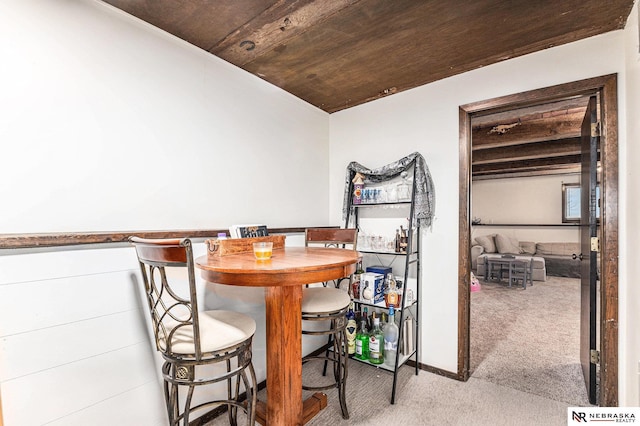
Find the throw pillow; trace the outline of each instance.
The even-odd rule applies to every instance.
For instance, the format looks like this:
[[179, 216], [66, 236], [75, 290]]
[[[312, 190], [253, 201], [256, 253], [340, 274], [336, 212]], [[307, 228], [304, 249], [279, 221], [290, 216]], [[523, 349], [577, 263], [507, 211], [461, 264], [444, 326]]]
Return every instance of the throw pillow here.
[[477, 244], [483, 247], [484, 251], [484, 253], [494, 253], [496, 252], [496, 248], [495, 244], [494, 237], [493, 235], [486, 235], [484, 236], [476, 237], [475, 240]]
[[536, 243], [534, 242], [528, 242], [520, 241], [519, 244], [523, 254], [532, 255], [536, 254]]
[[496, 246], [499, 254], [522, 254], [522, 249], [520, 248], [518, 240], [514, 238], [511, 238], [501, 234], [497, 234], [495, 238]]

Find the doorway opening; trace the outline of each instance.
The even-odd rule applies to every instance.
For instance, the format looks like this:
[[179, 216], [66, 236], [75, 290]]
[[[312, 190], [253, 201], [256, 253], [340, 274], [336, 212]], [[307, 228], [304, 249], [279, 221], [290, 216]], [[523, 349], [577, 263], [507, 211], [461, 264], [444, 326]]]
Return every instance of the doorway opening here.
[[595, 94], [599, 96], [599, 106], [601, 114], [600, 132], [601, 160], [602, 168], [600, 186], [601, 198], [601, 214], [600, 227], [601, 231], [600, 252], [601, 262], [598, 319], [601, 334], [599, 342], [600, 394], [598, 406], [616, 406], [618, 398], [617, 379], [617, 355], [618, 347], [617, 324], [617, 293], [618, 289], [617, 274], [618, 267], [617, 256], [618, 249], [617, 232], [618, 225], [617, 212], [617, 178], [618, 168], [617, 145], [617, 110], [616, 75], [609, 75], [469, 104], [460, 107], [460, 203], [459, 240], [459, 290], [458, 379], [467, 380], [469, 376], [470, 358], [470, 286], [471, 260], [470, 256], [471, 234], [471, 207], [472, 155], [471, 146], [472, 132], [471, 123], [473, 119], [513, 110]]

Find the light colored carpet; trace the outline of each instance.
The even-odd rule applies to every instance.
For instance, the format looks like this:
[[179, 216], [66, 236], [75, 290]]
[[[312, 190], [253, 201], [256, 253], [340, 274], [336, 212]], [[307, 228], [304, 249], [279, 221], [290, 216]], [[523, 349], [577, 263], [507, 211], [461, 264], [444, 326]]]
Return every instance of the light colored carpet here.
[[[404, 425], [435, 425], [562, 426], [566, 425], [567, 407], [588, 405], [580, 368], [577, 337], [578, 333], [579, 285], [575, 279], [552, 278], [546, 283], [537, 282], [526, 290], [504, 287], [500, 284], [484, 283], [481, 292], [473, 293], [471, 299], [471, 376], [467, 383], [421, 371], [416, 377], [414, 368], [405, 365], [399, 372], [396, 404], [391, 406], [392, 373], [353, 361], [349, 362], [348, 394], [349, 420], [342, 419], [336, 389], [326, 391], [329, 405], [306, 425], [312, 426], [392, 424]], [[321, 373], [312, 365], [304, 368], [305, 382]], [[207, 426], [216, 426], [229, 424], [225, 415], [210, 422]], [[259, 396], [263, 401], [267, 398], [264, 389]], [[240, 415], [239, 424], [244, 424], [245, 418]]]
[[520, 287], [509, 288], [505, 283], [482, 282], [482, 290], [471, 294], [471, 359], [470, 368], [472, 377], [544, 397], [578, 406], [589, 405], [579, 358], [579, 343], [580, 279], [551, 277], [545, 282], [536, 282], [525, 290]]
[[392, 385], [392, 375], [385, 371], [381, 371], [355, 362], [350, 365], [351, 371], [349, 378], [349, 398], [350, 420], [343, 420], [341, 416], [337, 396], [334, 391], [328, 392], [328, 406], [307, 424], [313, 426], [336, 425], [359, 425], [386, 424], [409, 425], [497, 425], [501, 426], [522, 425], [566, 425], [567, 405], [560, 402], [554, 401], [473, 378], [466, 382], [462, 382], [422, 371], [416, 376], [413, 368], [406, 366], [401, 368], [398, 380], [397, 399], [395, 406], [390, 404], [390, 397]]
[[[471, 377], [466, 383], [422, 371], [416, 376], [412, 367], [402, 366], [398, 380], [397, 400], [395, 405], [389, 404], [393, 377], [391, 373], [356, 362], [350, 362], [348, 384], [348, 403], [350, 414], [350, 420], [343, 420], [335, 389], [327, 391], [328, 406], [309, 422], [307, 426], [350, 425], [367, 426], [378, 424], [447, 426], [445, 425], [504, 426], [520, 425], [525, 426], [566, 426], [567, 404]], [[227, 416], [220, 416], [206, 426], [228, 425]], [[247, 424], [243, 412], [239, 417], [239, 425]], [[316, 371], [305, 371], [304, 376], [320, 374]], [[259, 397], [264, 400], [266, 391], [261, 391]]]

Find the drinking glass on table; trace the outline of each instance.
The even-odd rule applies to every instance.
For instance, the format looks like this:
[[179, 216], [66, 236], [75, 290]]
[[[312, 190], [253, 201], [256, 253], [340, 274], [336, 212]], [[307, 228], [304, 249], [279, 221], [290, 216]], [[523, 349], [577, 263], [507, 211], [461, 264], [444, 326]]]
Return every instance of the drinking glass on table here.
[[254, 242], [253, 245], [253, 249], [254, 255], [257, 260], [268, 260], [272, 257], [273, 242]]

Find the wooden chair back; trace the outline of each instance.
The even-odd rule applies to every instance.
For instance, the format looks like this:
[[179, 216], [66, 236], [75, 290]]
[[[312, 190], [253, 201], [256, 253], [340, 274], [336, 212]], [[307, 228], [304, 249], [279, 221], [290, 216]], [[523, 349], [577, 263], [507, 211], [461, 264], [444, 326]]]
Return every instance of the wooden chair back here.
[[309, 246], [311, 244], [321, 244], [326, 247], [349, 248], [356, 250], [357, 238], [358, 232], [356, 228], [348, 228], [344, 229], [338, 228], [307, 228], [305, 232], [305, 246]]

